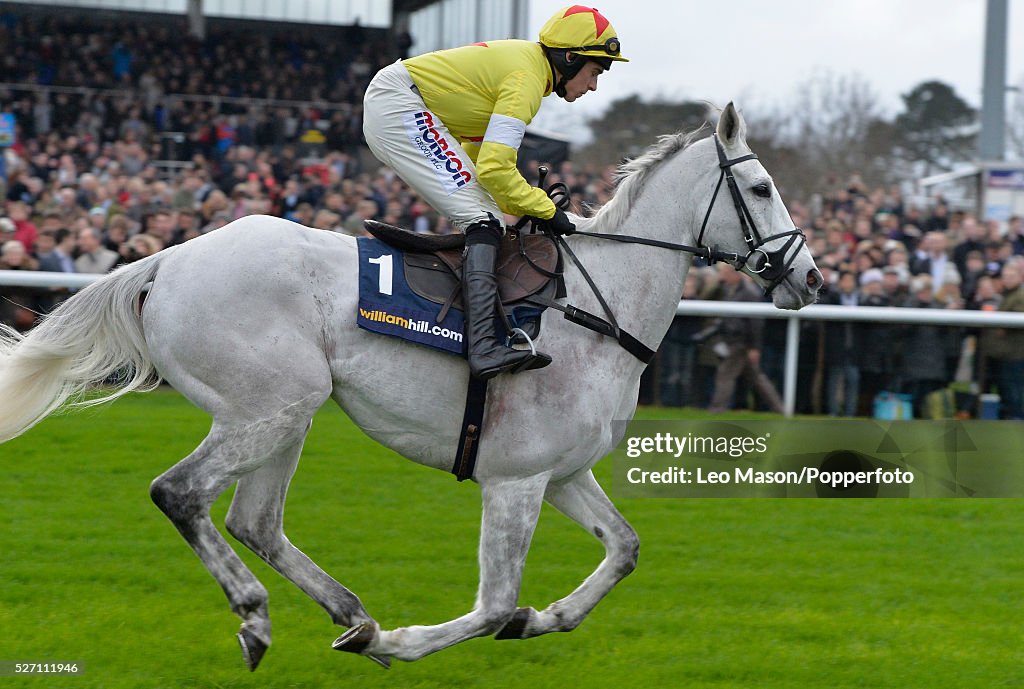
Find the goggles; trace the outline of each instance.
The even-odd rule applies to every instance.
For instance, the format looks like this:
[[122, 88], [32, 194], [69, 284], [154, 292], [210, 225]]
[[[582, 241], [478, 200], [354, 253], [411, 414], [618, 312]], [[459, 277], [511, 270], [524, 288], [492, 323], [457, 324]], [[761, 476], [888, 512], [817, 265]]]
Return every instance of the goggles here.
[[571, 52], [588, 52], [601, 51], [609, 55], [615, 56], [619, 55], [621, 49], [620, 40], [616, 37], [610, 37], [602, 44], [598, 44], [583, 46], [559, 48], [559, 50], [565, 50]]

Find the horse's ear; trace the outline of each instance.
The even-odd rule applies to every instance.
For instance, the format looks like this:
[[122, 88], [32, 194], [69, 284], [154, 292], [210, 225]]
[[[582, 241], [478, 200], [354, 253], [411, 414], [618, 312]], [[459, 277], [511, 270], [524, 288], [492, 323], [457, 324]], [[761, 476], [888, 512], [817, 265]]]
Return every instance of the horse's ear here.
[[746, 126], [744, 121], [731, 100], [721, 114], [717, 127], [717, 132], [719, 137], [725, 145], [733, 144], [741, 140], [745, 140], [746, 134]]

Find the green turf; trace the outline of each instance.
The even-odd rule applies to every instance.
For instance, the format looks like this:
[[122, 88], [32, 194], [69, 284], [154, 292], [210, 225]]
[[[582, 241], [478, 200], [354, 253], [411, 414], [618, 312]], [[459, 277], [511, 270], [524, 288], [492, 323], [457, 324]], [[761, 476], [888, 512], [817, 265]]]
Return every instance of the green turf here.
[[[112, 406], [54, 417], [0, 449], [0, 660], [78, 660], [86, 665], [83, 677], [0, 678], [4, 687], [506, 687], [986, 687], [1024, 686], [1021, 530], [1024, 502], [989, 500], [814, 501], [810, 500], [619, 500], [619, 507], [642, 536], [640, 565], [575, 632], [516, 642], [477, 639], [387, 673], [366, 659], [330, 650], [338, 631], [316, 605], [248, 552], [242, 555], [269, 589], [275, 641], [255, 675], [245, 670], [234, 636], [238, 625], [221, 591], [148, 497], [149, 481], [195, 447], [207, 431], [207, 417], [170, 391], [128, 397]], [[475, 593], [479, 500], [476, 486], [407, 462], [363, 437], [335, 406], [327, 406], [318, 415], [290, 494], [285, 524], [291, 540], [359, 595], [371, 613], [386, 627], [445, 621], [469, 610]], [[577, 586], [602, 557], [596, 541], [546, 506], [527, 565], [521, 603], [541, 607]], [[222, 524], [228, 496], [217, 503], [214, 517]], [[645, 418], [669, 418], [667, 410], [644, 410]], [[610, 466], [599, 465], [598, 476], [607, 486]]]

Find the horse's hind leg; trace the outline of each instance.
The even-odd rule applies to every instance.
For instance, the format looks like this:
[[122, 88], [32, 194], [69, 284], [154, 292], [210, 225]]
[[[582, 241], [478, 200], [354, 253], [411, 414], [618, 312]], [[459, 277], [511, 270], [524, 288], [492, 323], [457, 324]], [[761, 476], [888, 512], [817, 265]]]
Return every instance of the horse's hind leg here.
[[387, 631], [377, 630], [375, 626], [361, 625], [350, 630], [335, 642], [335, 648], [383, 658], [391, 657], [411, 661], [471, 638], [493, 634], [507, 623], [516, 610], [523, 568], [542, 503], [547, 474], [521, 479], [482, 482], [483, 513], [480, 542], [480, 580], [476, 605], [473, 611], [454, 620], [433, 626], [413, 626]]
[[357, 596], [326, 573], [288, 540], [283, 531], [283, 514], [288, 485], [298, 463], [305, 434], [294, 443], [260, 468], [240, 479], [226, 521], [226, 527], [230, 533], [324, 608], [335, 624], [349, 627], [374, 622], [364, 608]]
[[567, 632], [576, 628], [590, 612], [612, 588], [635, 568], [639, 547], [639, 540], [636, 533], [612, 504], [590, 471], [565, 483], [548, 485], [545, 497], [548, 502], [600, 540], [606, 548], [606, 556], [596, 570], [571, 594], [538, 612], [532, 608], [519, 608], [513, 618], [497, 635], [497, 639], [527, 638], [551, 632]]
[[218, 496], [240, 477], [257, 469], [283, 448], [291, 447], [303, 437], [312, 411], [300, 409], [306, 404], [291, 406], [264, 420], [228, 424], [215, 422], [208, 436], [194, 452], [153, 481], [150, 492], [155, 503], [168, 517], [224, 590], [232, 609], [243, 621], [239, 636], [246, 662], [252, 671], [256, 668], [271, 640], [266, 589], [245, 566], [211, 521], [208, 510]]

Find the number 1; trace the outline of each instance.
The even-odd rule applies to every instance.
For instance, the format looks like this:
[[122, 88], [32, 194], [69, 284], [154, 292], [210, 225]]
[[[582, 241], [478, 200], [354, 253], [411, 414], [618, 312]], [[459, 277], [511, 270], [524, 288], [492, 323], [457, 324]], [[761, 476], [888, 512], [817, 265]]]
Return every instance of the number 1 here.
[[393, 259], [392, 255], [388, 254], [375, 258], [368, 259], [369, 263], [379, 265], [379, 273], [378, 290], [380, 294], [388, 295], [392, 295], [393, 270]]

